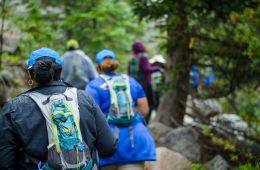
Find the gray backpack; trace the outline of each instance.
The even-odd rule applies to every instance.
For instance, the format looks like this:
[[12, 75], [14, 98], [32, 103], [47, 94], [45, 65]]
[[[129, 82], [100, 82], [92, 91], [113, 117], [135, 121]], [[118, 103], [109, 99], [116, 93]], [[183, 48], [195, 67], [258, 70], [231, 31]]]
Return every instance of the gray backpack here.
[[47, 162], [44, 169], [49, 170], [57, 169], [60, 170], [74, 170], [79, 169], [90, 170], [97, 169], [96, 164], [95, 166], [91, 158], [90, 151], [87, 145], [82, 138], [79, 122], [80, 122], [80, 116], [78, 107], [77, 90], [76, 88], [67, 88], [64, 94], [62, 93], [50, 95], [44, 95], [40, 93], [36, 92], [32, 92], [25, 94], [35, 101], [39, 107], [45, 119], [48, 133], [48, 139], [49, 143], [48, 148], [48, 155]]

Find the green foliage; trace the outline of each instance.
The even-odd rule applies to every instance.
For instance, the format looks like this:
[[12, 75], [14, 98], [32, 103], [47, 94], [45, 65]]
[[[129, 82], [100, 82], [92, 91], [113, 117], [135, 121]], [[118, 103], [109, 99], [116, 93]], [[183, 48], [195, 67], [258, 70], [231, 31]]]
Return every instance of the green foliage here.
[[[163, 32], [166, 32], [166, 46], [168, 56], [167, 87], [174, 90], [179, 94], [171, 100], [166, 104], [172, 106], [173, 113], [170, 115], [178, 115], [185, 112], [185, 108], [182, 103], [186, 103], [186, 97], [189, 91], [188, 87], [188, 73], [192, 64], [196, 64], [202, 69], [208, 67], [212, 67], [217, 80], [213, 87], [207, 88], [202, 87], [196, 96], [206, 98], [217, 98], [233, 94], [244, 88], [254, 88], [259, 87], [260, 63], [260, 41], [259, 37], [260, 33], [260, 24], [259, 20], [260, 12], [260, 7], [259, 0], [235, 0], [229, 3], [225, 1], [199, 0], [193, 0], [189, 1], [185, 0], [174, 1], [164, 0], [157, 1], [143, 0], [131, 0], [134, 6], [134, 11], [138, 14], [141, 19], [151, 20], [155, 20]], [[164, 123], [170, 125], [175, 123], [165, 119]], [[162, 112], [162, 116], [167, 117], [171, 114], [165, 115]], [[181, 119], [181, 116], [176, 117], [176, 119]], [[256, 113], [249, 113], [254, 115]]]
[[[240, 165], [237, 167], [231, 168], [234, 170], [260, 170], [260, 165], [258, 164], [255, 166], [249, 163], [241, 165]], [[203, 165], [199, 164], [197, 164], [193, 163], [192, 166], [192, 170], [205, 170], [205, 167]]]
[[192, 166], [192, 170], [205, 170], [205, 167], [202, 165], [193, 163]]
[[[88, 54], [93, 60], [96, 53], [104, 48], [109, 48], [115, 51], [121, 63], [121, 71], [125, 71], [127, 62], [130, 55], [131, 42], [135, 39], [140, 37], [143, 35], [145, 26], [143, 22], [139, 22], [133, 13], [131, 7], [127, 1], [104, 0], [94, 1], [90, 0], [68, 1], [58, 1], [54, 0], [46, 2], [37, 2], [33, 0], [22, 2], [9, 2], [9, 14], [7, 18], [10, 21], [23, 32], [22, 39], [19, 45], [19, 51], [17, 55], [21, 61], [21, 59], [26, 59], [32, 50], [44, 46], [52, 48], [56, 50], [62, 55], [66, 49], [66, 41], [71, 38], [78, 40], [80, 44], [80, 48]], [[17, 6], [19, 6], [22, 10], [18, 11]]]
[[80, 14], [73, 14], [67, 17], [64, 22], [63, 25], [70, 27], [73, 26], [73, 37], [80, 40], [81, 44], [85, 43], [84, 49], [89, 52], [93, 57], [95, 53], [104, 48], [109, 48], [115, 51], [121, 63], [123, 69], [126, 69], [126, 64], [129, 58], [130, 54], [131, 42], [138, 37], [141, 36], [144, 30], [144, 27], [142, 23], [137, 22], [137, 18], [134, 16], [128, 3], [124, 1], [116, 1], [109, 0], [105, 1], [99, 1], [95, 3], [92, 7], [91, 11], [86, 11]]
[[210, 137], [213, 143], [214, 144], [218, 145], [223, 146], [224, 150], [229, 151], [235, 151], [235, 149], [236, 149], [234, 144], [230, 141], [222, 137], [216, 136], [210, 129], [207, 125], [203, 125], [203, 134]]
[[242, 165], [241, 165], [238, 167], [234, 168], [234, 170], [260, 170], [260, 165], [258, 164], [255, 166], [249, 163], [246, 164]]
[[[202, 68], [206, 66], [213, 66], [215, 74], [217, 75], [218, 81], [215, 85], [215, 87], [208, 91], [208, 96], [217, 96], [215, 97], [225, 96], [233, 92], [236, 88], [240, 88], [245, 85], [251, 85], [256, 83], [255, 77], [260, 74], [259, 64], [260, 66], [260, 54], [259, 23], [260, 7], [256, 0], [250, 0], [242, 1], [236, 0], [231, 3], [227, 3], [223, 1], [196, 0], [188, 1], [184, 0], [180, 1], [170, 1], [164, 0], [160, 1], [138, 0], [132, 0], [135, 12], [138, 13], [141, 18], [158, 20], [161, 28], [169, 33], [170, 30], [174, 29], [174, 34], [167, 37], [168, 56], [172, 57], [169, 51], [175, 51], [179, 48], [184, 48], [189, 45], [193, 65], [197, 64]], [[190, 40], [190, 43], [181, 43], [177, 46], [178, 41], [185, 39], [187, 37], [173, 38], [179, 35], [188, 35]], [[178, 30], [182, 21], [184, 15], [187, 15], [186, 27]], [[169, 66], [176, 67], [177, 63]], [[184, 69], [190, 69], [188, 67]]]
[[235, 93], [237, 95], [232, 98], [233, 106], [234, 108], [231, 107], [228, 100], [222, 100], [222, 104], [227, 112], [230, 110], [236, 110], [239, 115], [248, 123], [252, 134], [254, 134], [259, 137], [260, 133], [260, 103], [259, 88], [253, 89], [255, 88], [245, 88]]

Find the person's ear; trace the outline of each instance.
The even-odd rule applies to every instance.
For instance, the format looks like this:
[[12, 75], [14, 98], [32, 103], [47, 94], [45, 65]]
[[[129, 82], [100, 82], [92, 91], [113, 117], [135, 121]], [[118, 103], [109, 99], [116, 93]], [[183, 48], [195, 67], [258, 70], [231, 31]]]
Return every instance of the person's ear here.
[[34, 83], [33, 78], [32, 80], [32, 76], [29, 70], [27, 72], [29, 77], [28, 84], [28, 85], [32, 87]]

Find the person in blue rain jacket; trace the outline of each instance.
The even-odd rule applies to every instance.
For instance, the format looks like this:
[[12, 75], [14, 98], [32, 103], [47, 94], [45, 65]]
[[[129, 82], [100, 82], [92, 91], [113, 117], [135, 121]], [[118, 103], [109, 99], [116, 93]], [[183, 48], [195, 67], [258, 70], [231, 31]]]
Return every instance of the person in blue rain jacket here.
[[[114, 124], [110, 123], [109, 125], [114, 135], [117, 128], [118, 130], [118, 145], [117, 150], [113, 157], [108, 158], [104, 159], [100, 159], [100, 166], [103, 167], [102, 170], [120, 170], [124, 168], [134, 170], [144, 170], [144, 161], [155, 161], [156, 159], [155, 143], [148, 129], [145, 125], [142, 117], [148, 114], [149, 108], [147, 100], [144, 91], [142, 87], [137, 81], [130, 77], [129, 76], [129, 81], [130, 91], [132, 99], [132, 103], [138, 110], [135, 121], [131, 124], [133, 132], [133, 146], [131, 143], [129, 128], [127, 127], [120, 127]], [[94, 99], [95, 101], [100, 107], [106, 117], [109, 115], [110, 103], [111, 105], [110, 92], [108, 86], [104, 79], [100, 76], [92, 81], [87, 85], [86, 90]], [[97, 67], [100, 74], [105, 75], [111, 77], [121, 75], [115, 72], [119, 65], [119, 63], [116, 59], [116, 56], [112, 50], [105, 49], [96, 54], [96, 59]]]

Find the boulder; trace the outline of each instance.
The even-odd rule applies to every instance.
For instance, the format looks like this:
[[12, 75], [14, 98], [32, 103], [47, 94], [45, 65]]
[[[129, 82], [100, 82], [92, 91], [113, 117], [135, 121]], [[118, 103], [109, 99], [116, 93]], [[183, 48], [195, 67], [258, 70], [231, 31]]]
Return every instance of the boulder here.
[[148, 126], [148, 127], [150, 130], [156, 143], [158, 144], [156, 145], [160, 145], [161, 141], [164, 140], [163, 137], [164, 139], [167, 134], [168, 133], [173, 129], [159, 122], [151, 122]]
[[190, 160], [194, 162], [199, 162], [201, 158], [201, 150], [198, 140], [199, 135], [197, 131], [192, 128], [188, 127], [181, 127], [171, 130], [161, 142], [161, 145], [166, 147], [176, 152], [180, 153]]
[[222, 126], [226, 126], [234, 130], [237, 130], [243, 132], [247, 132], [248, 130], [248, 125], [242, 118], [235, 114], [225, 114], [227, 113], [219, 115], [218, 115], [212, 118], [211, 120], [214, 122], [221, 124]]
[[170, 150], [164, 147], [159, 147], [156, 149], [157, 155], [157, 160], [155, 161], [149, 161], [145, 162], [145, 170], [191, 170], [191, 165], [187, 158], [186, 158], [182, 155], [176, 152]]
[[218, 102], [217, 100], [213, 99], [200, 99], [192, 98], [191, 94], [190, 96], [189, 94], [187, 100], [186, 104], [186, 108], [185, 112], [188, 114], [195, 115], [199, 114], [205, 117], [211, 117], [223, 112], [223, 110], [221, 106]]
[[206, 170], [228, 170], [229, 168], [229, 166], [226, 160], [224, 159], [219, 155], [216, 156], [205, 165]]
[[[21, 32], [18, 28], [11, 24], [7, 21], [4, 21], [3, 30], [4, 28], [3, 39], [3, 50], [7, 52], [14, 53], [17, 48], [21, 38]], [[2, 25], [2, 21], [0, 21], [0, 25]]]

